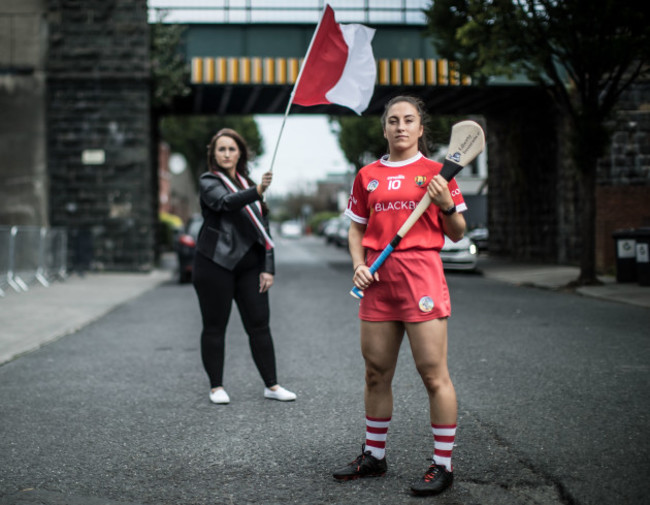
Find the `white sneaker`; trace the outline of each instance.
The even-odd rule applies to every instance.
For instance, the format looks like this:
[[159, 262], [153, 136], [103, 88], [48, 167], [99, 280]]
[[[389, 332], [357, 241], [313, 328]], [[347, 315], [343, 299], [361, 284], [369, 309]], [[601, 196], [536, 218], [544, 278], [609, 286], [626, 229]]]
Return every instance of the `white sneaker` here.
[[230, 399], [224, 388], [221, 388], [210, 392], [210, 399], [212, 403], [219, 404], [228, 404], [230, 401]]
[[291, 392], [280, 386], [278, 386], [276, 390], [272, 390], [268, 388], [264, 388], [264, 397], [268, 399], [272, 399], [282, 401], [294, 401], [297, 397], [296, 393]]

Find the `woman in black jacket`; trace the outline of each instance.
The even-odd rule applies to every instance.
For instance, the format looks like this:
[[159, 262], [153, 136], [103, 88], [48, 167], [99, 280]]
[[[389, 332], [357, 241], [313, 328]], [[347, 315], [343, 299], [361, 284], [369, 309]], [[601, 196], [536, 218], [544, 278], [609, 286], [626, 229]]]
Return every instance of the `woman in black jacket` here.
[[246, 143], [238, 133], [231, 129], [221, 129], [212, 139], [208, 147], [208, 171], [200, 176], [200, 202], [204, 222], [198, 237], [193, 270], [193, 284], [199, 299], [203, 325], [201, 340], [202, 360], [211, 384], [210, 399], [215, 404], [227, 404], [231, 400], [223, 387], [223, 372], [226, 329], [234, 299], [237, 305], [247, 334], [253, 358], [265, 385], [263, 397], [283, 401], [296, 400], [296, 395], [277, 384], [274, 348], [269, 326], [269, 310], [268, 291], [274, 280], [273, 243], [269, 233], [266, 205], [262, 202], [262, 196], [271, 183], [272, 172], [264, 173], [261, 184], [255, 185], [248, 175], [248, 155]]

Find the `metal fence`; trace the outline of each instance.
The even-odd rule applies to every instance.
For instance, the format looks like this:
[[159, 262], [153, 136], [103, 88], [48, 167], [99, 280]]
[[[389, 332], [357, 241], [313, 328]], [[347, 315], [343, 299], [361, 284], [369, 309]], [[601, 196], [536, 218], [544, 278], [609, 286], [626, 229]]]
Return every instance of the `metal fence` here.
[[5, 290], [10, 288], [19, 293], [28, 291], [31, 285], [38, 283], [46, 287], [54, 280], [63, 280], [67, 274], [67, 243], [68, 237], [66, 228], [55, 228], [31, 226], [0, 226], [0, 297], [5, 295]]
[[431, 0], [148, 0], [149, 21], [153, 23], [161, 21], [165, 23], [206, 23], [229, 24], [251, 23], [262, 24], [285, 23], [317, 23], [327, 2], [336, 12], [336, 21], [346, 23], [426, 25], [426, 18], [422, 10], [431, 6]]

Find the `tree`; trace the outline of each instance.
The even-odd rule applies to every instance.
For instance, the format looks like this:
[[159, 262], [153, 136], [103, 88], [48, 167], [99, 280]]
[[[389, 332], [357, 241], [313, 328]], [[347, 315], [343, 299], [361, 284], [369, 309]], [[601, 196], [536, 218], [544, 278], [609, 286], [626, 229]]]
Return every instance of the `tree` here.
[[162, 140], [168, 143], [172, 152], [181, 153], [186, 159], [194, 180], [198, 180], [199, 175], [207, 169], [207, 147], [211, 139], [218, 130], [226, 127], [234, 129], [243, 136], [247, 143], [249, 150], [249, 163], [264, 152], [262, 139], [256, 123], [251, 116], [216, 116], [166, 116], [160, 122], [160, 132]]
[[[152, 194], [157, 195], [159, 191], [158, 168], [158, 149], [160, 140], [159, 121], [164, 111], [169, 111], [176, 97], [182, 97], [188, 95], [191, 91], [188, 85], [189, 79], [189, 68], [180, 52], [181, 44], [186, 27], [182, 25], [172, 24], [163, 24], [164, 14], [154, 24], [150, 25], [151, 102], [150, 107], [151, 141], [151, 170]], [[159, 212], [159, 201], [155, 198], [152, 202], [152, 215], [157, 216]], [[162, 233], [159, 233], [156, 245], [156, 256], [158, 259], [162, 245], [161, 241]]]
[[386, 141], [383, 136], [382, 128], [378, 117], [340, 116], [333, 116], [329, 119], [333, 129], [338, 135], [338, 141], [342, 151], [347, 160], [354, 165], [357, 171], [371, 160], [376, 159], [386, 153]]
[[182, 46], [183, 37], [187, 27], [179, 24], [163, 24], [162, 19], [151, 25], [151, 64], [152, 86], [152, 109], [159, 112], [168, 108], [176, 97], [188, 96], [191, 90], [188, 85], [190, 72], [184, 57], [180, 50]]
[[580, 194], [581, 210], [581, 234], [580, 274], [575, 283], [581, 285], [597, 283], [595, 263], [595, 199], [597, 162], [609, 146], [610, 134], [607, 123], [622, 93], [640, 78], [648, 75], [650, 55], [650, 18], [648, 8], [631, 3], [612, 0], [436, 0], [425, 12], [428, 19], [428, 29], [441, 56], [458, 62], [463, 72], [482, 82], [493, 75], [510, 75], [521, 72], [548, 91], [565, 116], [572, 132], [571, 151]]

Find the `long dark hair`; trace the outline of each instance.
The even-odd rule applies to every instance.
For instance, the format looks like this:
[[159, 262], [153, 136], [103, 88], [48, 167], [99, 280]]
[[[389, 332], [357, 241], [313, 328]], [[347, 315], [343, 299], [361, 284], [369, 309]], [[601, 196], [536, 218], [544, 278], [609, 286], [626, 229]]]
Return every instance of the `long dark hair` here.
[[[249, 154], [247, 144], [241, 135], [233, 129], [227, 128], [223, 128], [216, 133], [211, 140], [208, 146], [207, 159], [208, 169], [214, 172], [218, 171], [230, 178], [229, 174], [221, 167], [217, 164], [215, 156], [216, 144], [218, 139], [225, 136], [234, 140], [237, 145], [240, 152], [240, 156], [236, 166], [236, 172], [242, 176], [247, 181], [250, 186], [256, 186], [255, 182], [249, 177], [248, 158]], [[264, 216], [268, 213], [268, 208], [265, 202], [261, 202]], [[243, 190], [241, 182], [236, 178], [233, 180], [231, 179], [236, 186]]]
[[424, 103], [420, 98], [407, 95], [399, 95], [389, 100], [386, 104], [381, 119], [382, 127], [385, 131], [388, 114], [388, 110], [397, 103], [406, 102], [414, 106], [420, 118], [421, 123], [423, 127], [423, 135], [418, 140], [418, 149], [424, 156], [428, 157], [429, 155], [428, 143], [427, 142], [429, 117]]

